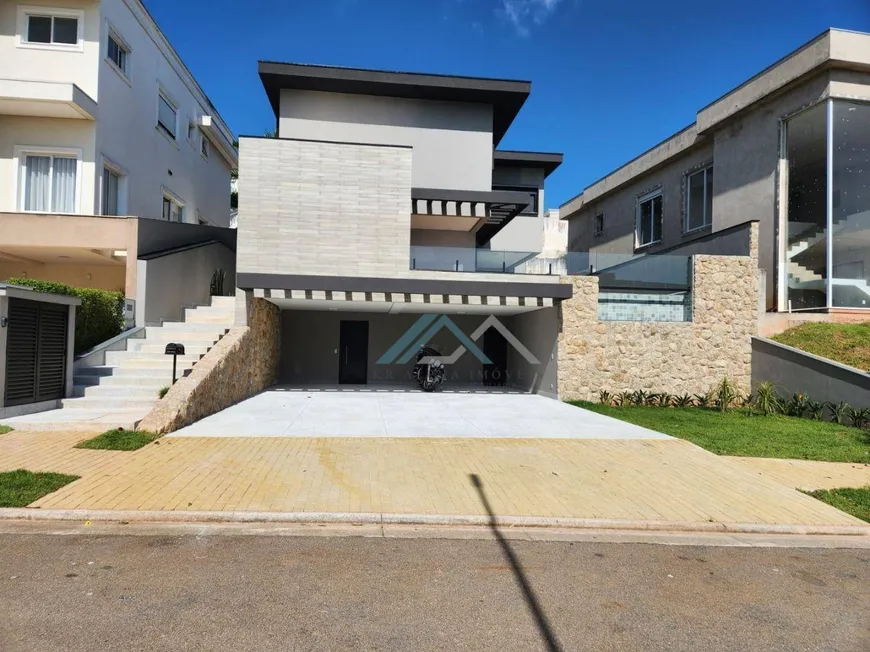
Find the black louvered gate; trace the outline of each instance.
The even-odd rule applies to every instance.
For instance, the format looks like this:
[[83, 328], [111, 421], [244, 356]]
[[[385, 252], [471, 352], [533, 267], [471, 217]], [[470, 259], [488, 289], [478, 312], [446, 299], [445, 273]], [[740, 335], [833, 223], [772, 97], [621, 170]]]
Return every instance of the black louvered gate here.
[[9, 317], [7, 329], [6, 374], [5, 405], [10, 406], [63, 398], [67, 359], [67, 338], [68, 306], [11, 298], [9, 302]]

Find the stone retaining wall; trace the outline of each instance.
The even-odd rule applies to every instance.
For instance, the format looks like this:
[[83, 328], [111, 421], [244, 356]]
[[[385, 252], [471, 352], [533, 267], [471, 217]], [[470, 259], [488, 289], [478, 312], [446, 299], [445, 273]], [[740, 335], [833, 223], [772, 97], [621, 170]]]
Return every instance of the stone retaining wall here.
[[683, 394], [704, 393], [725, 377], [735, 382], [743, 393], [749, 393], [751, 380], [752, 338], [758, 330], [757, 224], [753, 228], [751, 256], [725, 256], [695, 255], [692, 262], [693, 276], [692, 287], [693, 321], [681, 323], [655, 322], [619, 322], [598, 320], [598, 278], [593, 276], [563, 277], [575, 287], [573, 297], [562, 302], [558, 352], [559, 395], [562, 400], [597, 400], [600, 389], [614, 393], [637, 390]]
[[177, 382], [151, 412], [139, 424], [139, 429], [160, 433], [170, 432], [190, 424], [262, 391], [276, 382], [280, 347], [279, 311], [276, 306], [262, 299], [252, 298], [248, 307], [247, 326], [233, 328], [194, 366], [191, 373]]

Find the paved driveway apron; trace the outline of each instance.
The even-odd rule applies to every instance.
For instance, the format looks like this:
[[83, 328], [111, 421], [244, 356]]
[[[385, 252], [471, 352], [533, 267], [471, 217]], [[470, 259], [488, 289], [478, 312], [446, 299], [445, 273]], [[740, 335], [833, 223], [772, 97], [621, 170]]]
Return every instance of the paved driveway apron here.
[[362, 391], [327, 389], [313, 391], [276, 389], [262, 393], [174, 433], [170, 437], [392, 437], [607, 439], [671, 439], [665, 435], [537, 395], [496, 392], [444, 392], [432, 393], [370, 390]]

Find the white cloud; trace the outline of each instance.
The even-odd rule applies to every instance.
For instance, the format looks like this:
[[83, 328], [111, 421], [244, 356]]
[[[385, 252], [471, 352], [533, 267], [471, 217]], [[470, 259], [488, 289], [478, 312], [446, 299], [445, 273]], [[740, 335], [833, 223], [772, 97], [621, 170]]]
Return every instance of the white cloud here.
[[500, 12], [507, 20], [513, 24], [519, 35], [528, 37], [530, 29], [530, 23], [541, 24], [555, 11], [561, 0], [500, 0], [501, 4]]

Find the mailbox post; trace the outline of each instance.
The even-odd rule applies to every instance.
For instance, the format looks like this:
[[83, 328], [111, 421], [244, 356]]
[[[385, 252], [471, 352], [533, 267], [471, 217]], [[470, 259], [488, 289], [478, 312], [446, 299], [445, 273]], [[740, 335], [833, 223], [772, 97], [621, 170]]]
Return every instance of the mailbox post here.
[[174, 385], [176, 381], [177, 359], [177, 355], [185, 355], [185, 349], [183, 344], [179, 343], [167, 343], [164, 354], [173, 356], [172, 383]]

